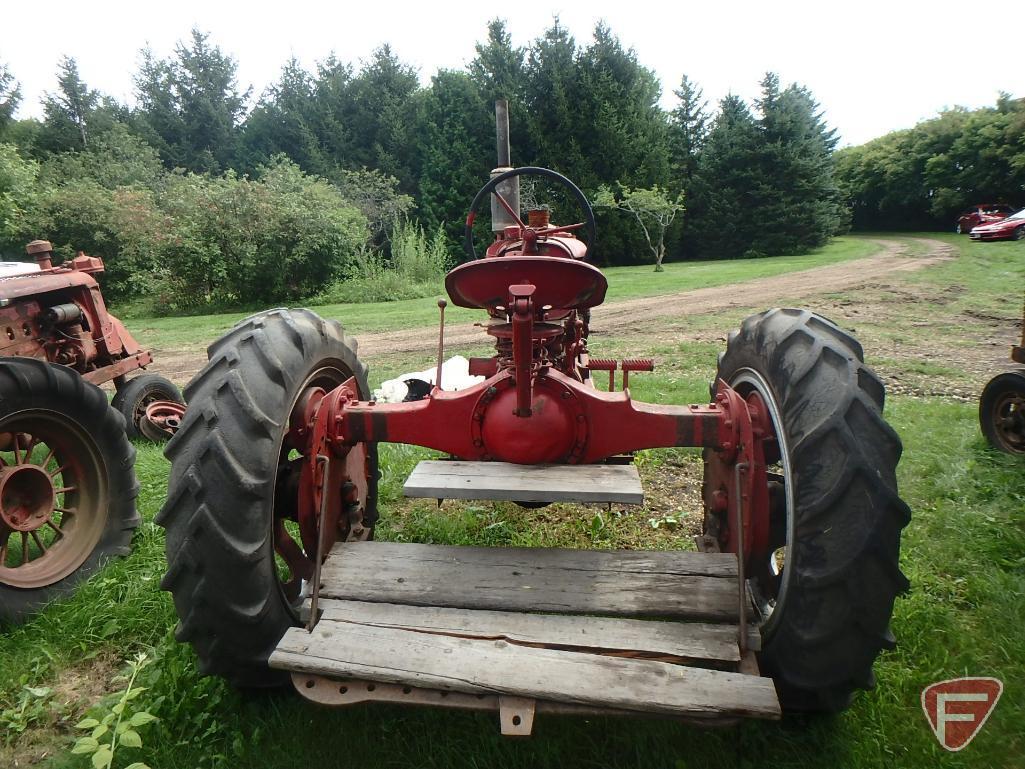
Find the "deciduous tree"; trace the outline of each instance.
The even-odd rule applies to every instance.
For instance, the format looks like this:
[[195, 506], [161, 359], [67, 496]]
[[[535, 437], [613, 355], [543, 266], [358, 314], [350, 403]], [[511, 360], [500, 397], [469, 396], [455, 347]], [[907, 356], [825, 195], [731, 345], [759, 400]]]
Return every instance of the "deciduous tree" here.
[[652, 188], [638, 188], [620, 187], [616, 196], [607, 185], [599, 188], [595, 203], [599, 206], [618, 209], [632, 215], [642, 231], [648, 246], [654, 257], [656, 272], [662, 272], [665, 253], [665, 234], [679, 213], [685, 210], [682, 192], [674, 196], [656, 184]]

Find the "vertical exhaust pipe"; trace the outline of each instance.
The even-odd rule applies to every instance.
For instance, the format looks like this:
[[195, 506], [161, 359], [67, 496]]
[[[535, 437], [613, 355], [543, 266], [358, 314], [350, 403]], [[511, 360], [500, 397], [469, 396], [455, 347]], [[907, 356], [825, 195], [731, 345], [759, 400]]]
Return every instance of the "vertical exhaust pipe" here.
[[[495, 102], [496, 126], [496, 141], [498, 166], [491, 171], [490, 177], [493, 178], [512, 169], [511, 164], [510, 134], [509, 123], [508, 100], [500, 99]], [[499, 232], [510, 226], [516, 226], [517, 223], [497, 200], [495, 196], [491, 195], [491, 208], [492, 232]], [[514, 211], [519, 211], [519, 177], [514, 177], [499, 184], [496, 190], [510, 205]]]

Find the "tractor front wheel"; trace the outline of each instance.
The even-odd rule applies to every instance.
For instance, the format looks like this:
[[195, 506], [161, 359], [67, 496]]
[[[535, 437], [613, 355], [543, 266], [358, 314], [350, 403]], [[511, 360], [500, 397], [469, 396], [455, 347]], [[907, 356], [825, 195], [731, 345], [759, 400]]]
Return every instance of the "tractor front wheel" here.
[[118, 389], [110, 404], [124, 416], [126, 423], [125, 431], [128, 437], [133, 440], [144, 438], [167, 440], [165, 436], [145, 430], [146, 407], [157, 401], [168, 401], [179, 404], [185, 403], [177, 386], [163, 376], [152, 374], [142, 374], [130, 380]]
[[[750, 317], [730, 337], [717, 376], [748, 400], [764, 402], [772, 429], [763, 436], [769, 486], [768, 539], [763, 551], [749, 555], [749, 588], [761, 615], [762, 648], [758, 658], [763, 672], [774, 678], [785, 710], [838, 712], [848, 705], [855, 689], [873, 686], [872, 666], [879, 652], [894, 642], [888, 626], [896, 596], [909, 586], [898, 565], [901, 532], [911, 514], [898, 495], [895, 472], [902, 448], [898, 436], [883, 419], [884, 388], [864, 362], [862, 348], [856, 339], [823, 317], [802, 310], [778, 309]], [[706, 534], [722, 539], [730, 523], [706, 511]]]
[[[246, 318], [208, 349], [209, 362], [185, 389], [189, 405], [180, 428], [164, 450], [171, 463], [167, 500], [156, 520], [165, 529], [168, 569], [161, 586], [171, 592], [180, 619], [175, 636], [194, 645], [202, 673], [222, 675], [238, 686], [248, 687], [284, 684], [288, 675], [267, 668], [268, 657], [288, 627], [298, 624], [303, 592], [312, 576], [316, 553], [305, 547], [300, 521], [305, 520], [299, 502], [303, 457], [290, 436], [294, 413], [303, 413], [310, 392], [328, 392], [354, 376], [361, 399], [368, 399], [367, 368], [358, 358], [356, 344], [336, 322], [324, 320], [308, 310], [276, 310]], [[371, 537], [376, 517], [376, 445], [358, 444], [354, 451], [364, 452], [365, 496], [357, 501], [358, 527], [343, 515], [337, 539]], [[319, 535], [319, 521], [314, 521], [314, 541]]]
[[1012, 454], [1025, 455], [1025, 369], [1002, 372], [987, 383], [980, 399], [979, 416], [981, 428], [990, 445], [999, 450]]

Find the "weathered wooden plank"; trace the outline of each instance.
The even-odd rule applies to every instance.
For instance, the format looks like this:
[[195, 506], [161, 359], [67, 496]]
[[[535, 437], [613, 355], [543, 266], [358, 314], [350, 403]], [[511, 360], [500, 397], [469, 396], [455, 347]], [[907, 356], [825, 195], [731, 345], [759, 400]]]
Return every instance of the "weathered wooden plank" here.
[[638, 574], [685, 575], [719, 577], [737, 580], [737, 558], [733, 553], [706, 553], [684, 550], [592, 550], [538, 547], [477, 547], [377, 541], [335, 543], [330, 560], [346, 558], [371, 564], [404, 560], [426, 563], [488, 567], [505, 566], [513, 568], [559, 568], [569, 570], [615, 573], [624, 580]]
[[619, 656], [658, 658], [668, 661], [740, 662], [736, 625], [632, 620], [559, 615], [547, 615], [402, 605], [356, 601], [331, 601], [325, 608], [321, 621], [397, 628], [464, 637], [499, 639], [523, 645], [539, 645], [570, 650], [582, 650]]
[[[485, 548], [369, 542], [337, 544], [322, 568], [322, 597], [422, 606], [633, 617], [655, 617], [732, 622], [738, 617], [735, 556], [727, 554], [585, 551], [539, 548]], [[732, 571], [734, 576], [706, 576]]]
[[335, 706], [347, 706], [370, 702], [382, 702], [462, 709], [481, 710], [505, 710], [510, 715], [522, 712], [522, 706], [532, 702], [535, 713], [583, 716], [640, 716], [670, 718], [695, 725], [708, 726], [733, 725], [737, 720], [736, 716], [694, 715], [685, 717], [562, 702], [488, 694], [471, 694], [359, 679], [335, 678], [294, 671], [291, 677], [296, 690], [305, 698], [322, 705]]
[[780, 711], [773, 683], [768, 679], [729, 672], [681, 666], [652, 660], [631, 659], [515, 645], [502, 640], [467, 639], [398, 629], [322, 621], [311, 634], [300, 628], [289, 629], [270, 658], [271, 667], [334, 677], [363, 679], [469, 693], [500, 694], [672, 715], [738, 715], [778, 719]]
[[643, 504], [643, 490], [637, 470], [633, 465], [521, 465], [497, 462], [475, 462], [448, 460], [424, 460], [419, 463], [404, 483], [404, 495], [411, 497], [450, 499], [479, 499], [527, 502], [555, 502], [560, 501], [629, 504]]

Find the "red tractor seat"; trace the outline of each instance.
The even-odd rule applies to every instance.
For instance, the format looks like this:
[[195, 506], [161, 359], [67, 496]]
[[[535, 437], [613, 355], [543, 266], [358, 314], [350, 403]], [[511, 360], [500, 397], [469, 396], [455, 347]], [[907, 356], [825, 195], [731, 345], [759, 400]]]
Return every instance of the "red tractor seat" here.
[[451, 271], [446, 277], [446, 290], [455, 305], [467, 308], [491, 310], [507, 304], [510, 285], [529, 284], [537, 287], [532, 299], [536, 308], [581, 309], [597, 306], [603, 302], [607, 288], [607, 280], [600, 270], [590, 264], [566, 258], [543, 256], [506, 256], [481, 259], [463, 264]]

